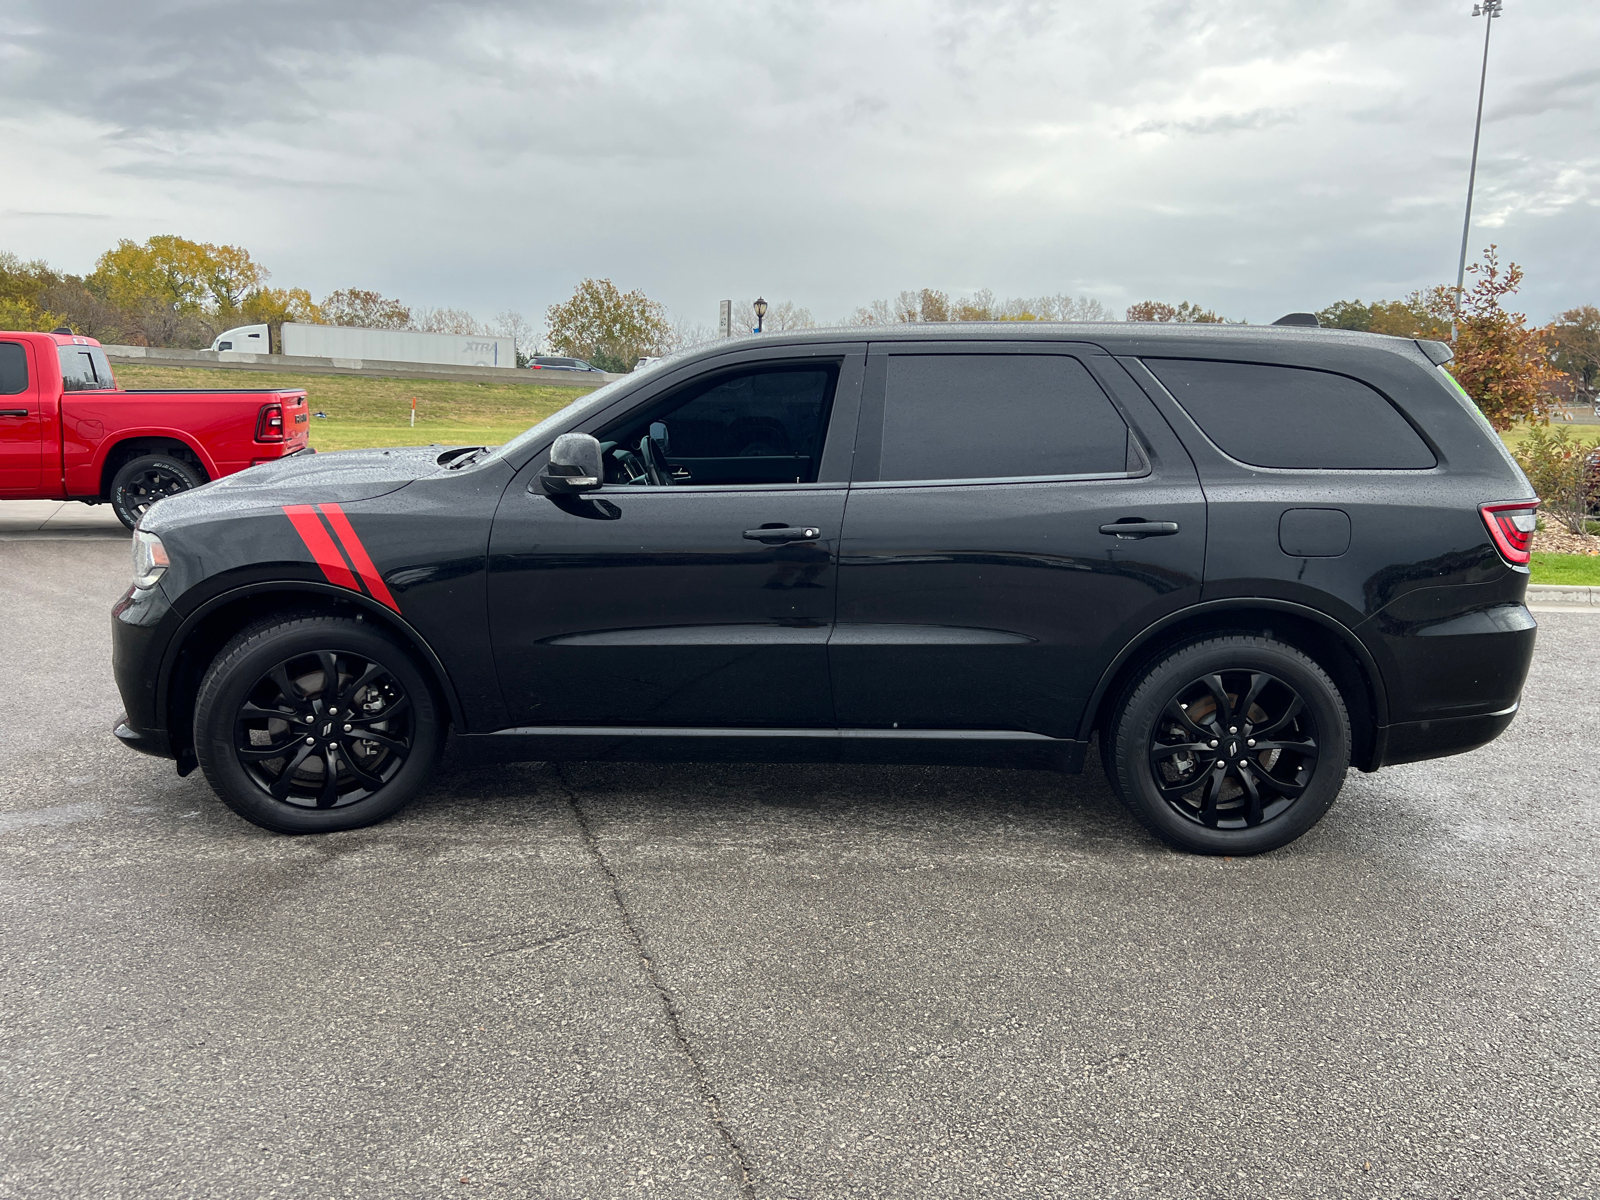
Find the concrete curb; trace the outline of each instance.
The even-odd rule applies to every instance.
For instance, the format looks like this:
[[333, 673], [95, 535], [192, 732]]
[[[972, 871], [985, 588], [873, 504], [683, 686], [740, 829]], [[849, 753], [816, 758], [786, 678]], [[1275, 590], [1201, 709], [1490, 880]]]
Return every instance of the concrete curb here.
[[140, 364], [187, 368], [200, 368], [397, 378], [440, 379], [555, 386], [596, 387], [624, 376], [611, 374], [491, 367], [460, 367], [452, 365], [352, 359], [327, 358], [116, 345], [104, 345], [103, 349], [112, 364]]
[[1600, 612], [1600, 587], [1571, 585], [1536, 585], [1530, 584], [1527, 588], [1526, 602], [1530, 607], [1537, 608], [1551, 607], [1589, 609]]

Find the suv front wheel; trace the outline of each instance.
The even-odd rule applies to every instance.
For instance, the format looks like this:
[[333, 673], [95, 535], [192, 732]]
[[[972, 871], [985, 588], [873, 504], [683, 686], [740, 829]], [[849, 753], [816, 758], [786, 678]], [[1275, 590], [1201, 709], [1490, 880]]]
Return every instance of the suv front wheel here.
[[427, 677], [403, 646], [365, 621], [329, 616], [269, 619], [243, 630], [223, 649], [207, 673], [197, 698], [194, 729], [196, 754], [207, 781], [232, 811], [263, 828], [286, 833], [332, 832], [365, 826], [393, 815], [420, 791], [440, 753], [445, 721]]
[[1291, 646], [1261, 636], [1219, 636], [1178, 649], [1161, 658], [1124, 691], [1102, 736], [1102, 755], [1110, 781], [1129, 810], [1152, 833], [1176, 847], [1203, 854], [1248, 855], [1280, 848], [1307, 832], [1331, 806], [1340, 791], [1349, 764], [1351, 736], [1346, 708], [1336, 686], [1318, 664]]

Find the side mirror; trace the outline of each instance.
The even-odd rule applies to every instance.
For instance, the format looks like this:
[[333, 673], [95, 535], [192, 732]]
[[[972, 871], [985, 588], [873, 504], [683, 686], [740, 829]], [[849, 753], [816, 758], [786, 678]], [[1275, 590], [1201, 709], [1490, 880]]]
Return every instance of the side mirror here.
[[568, 494], [593, 490], [600, 487], [604, 481], [601, 444], [592, 435], [580, 433], [568, 433], [559, 436], [552, 445], [549, 462], [538, 478], [546, 494]]

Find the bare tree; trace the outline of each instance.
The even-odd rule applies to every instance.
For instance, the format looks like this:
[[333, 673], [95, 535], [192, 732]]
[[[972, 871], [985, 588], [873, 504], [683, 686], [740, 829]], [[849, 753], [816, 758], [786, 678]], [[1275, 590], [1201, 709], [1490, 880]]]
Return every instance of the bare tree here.
[[488, 332], [485, 326], [465, 310], [442, 307], [416, 309], [412, 315], [411, 328], [423, 332], [470, 335], [482, 335]]
[[323, 318], [334, 325], [387, 329], [405, 329], [411, 327], [412, 313], [409, 307], [396, 300], [387, 298], [375, 291], [351, 288], [331, 292], [319, 305]]
[[[815, 327], [816, 323], [809, 310], [788, 300], [779, 302], [769, 302], [767, 313], [760, 323], [765, 333], [778, 333]], [[739, 300], [732, 303], [732, 311], [735, 334], [754, 330], [757, 322], [752, 300]]]

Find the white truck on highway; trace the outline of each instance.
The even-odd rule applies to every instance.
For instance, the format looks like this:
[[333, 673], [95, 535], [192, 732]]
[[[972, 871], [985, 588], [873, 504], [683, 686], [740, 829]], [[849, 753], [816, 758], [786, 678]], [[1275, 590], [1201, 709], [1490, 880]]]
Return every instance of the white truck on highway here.
[[[302, 323], [285, 323], [281, 328], [281, 354], [342, 360], [439, 364], [472, 367], [517, 367], [514, 339], [507, 337], [427, 333], [413, 331]], [[253, 325], [227, 330], [214, 340], [211, 349], [222, 352], [267, 353], [270, 345], [268, 325]]]

